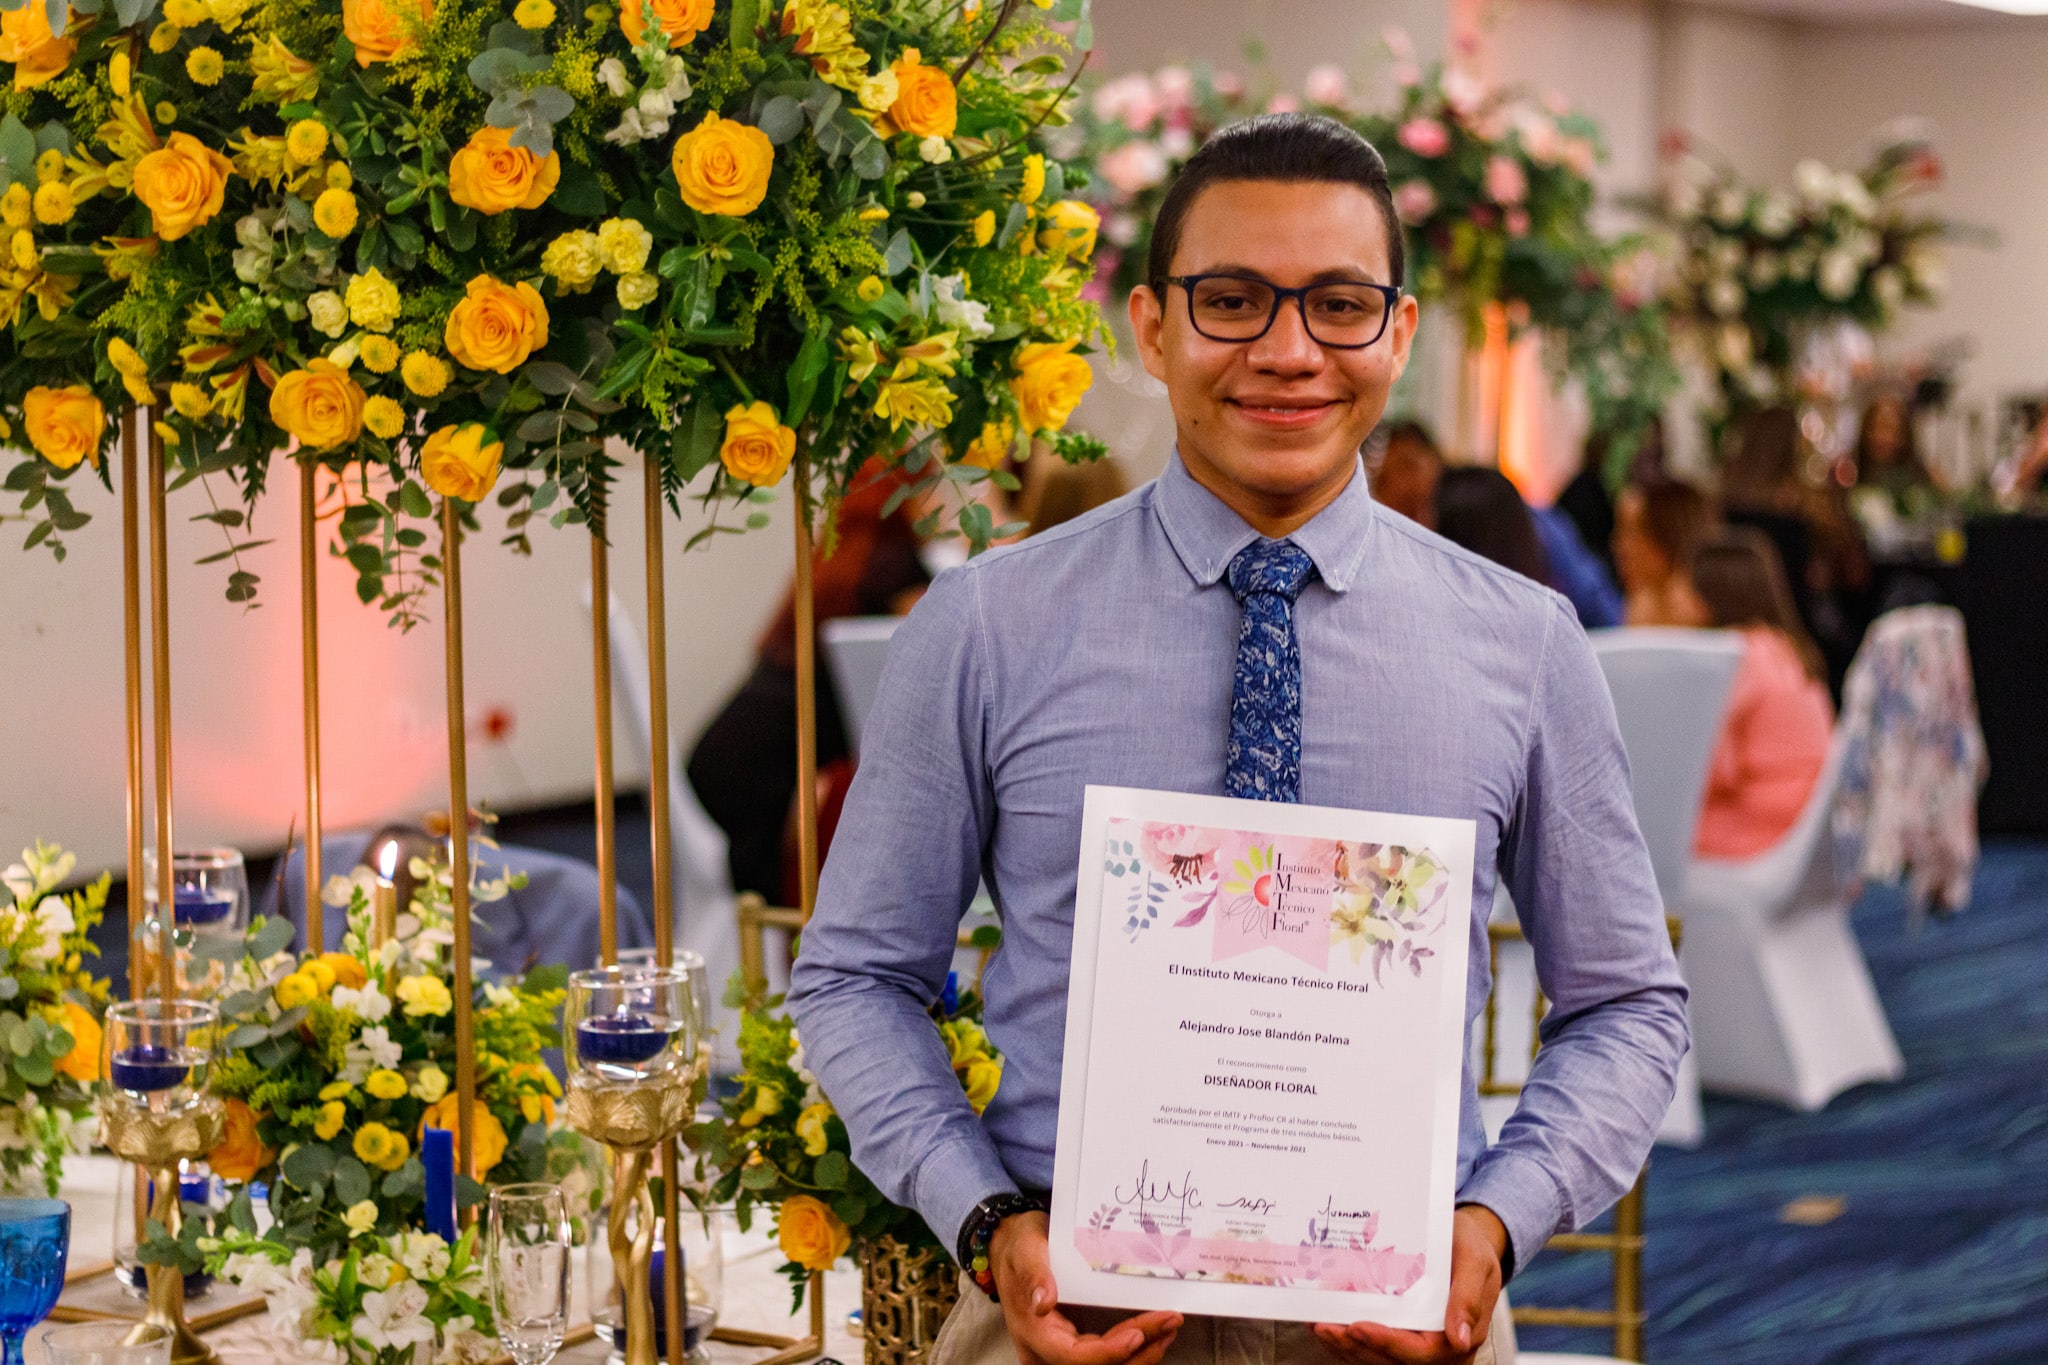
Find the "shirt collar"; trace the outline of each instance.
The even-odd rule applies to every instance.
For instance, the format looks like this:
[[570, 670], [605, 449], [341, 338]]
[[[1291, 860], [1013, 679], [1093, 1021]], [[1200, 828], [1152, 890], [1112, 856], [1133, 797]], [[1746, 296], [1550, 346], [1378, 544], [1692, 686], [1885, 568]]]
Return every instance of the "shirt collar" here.
[[[1221, 580], [1233, 558], [1259, 536], [1256, 530], [1189, 473], [1175, 449], [1157, 482], [1153, 503], [1163, 529], [1190, 576], [1201, 586], [1210, 586]], [[1322, 582], [1338, 594], [1347, 591], [1358, 571], [1376, 515], [1361, 462], [1348, 484], [1330, 504], [1287, 537], [1312, 558]]]

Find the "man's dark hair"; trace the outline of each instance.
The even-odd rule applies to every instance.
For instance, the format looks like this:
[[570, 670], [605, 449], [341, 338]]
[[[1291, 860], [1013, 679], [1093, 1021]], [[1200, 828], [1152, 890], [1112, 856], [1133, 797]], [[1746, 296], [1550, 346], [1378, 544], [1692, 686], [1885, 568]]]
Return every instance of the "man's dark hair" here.
[[1163, 292], [1187, 214], [1200, 193], [1213, 184], [1237, 181], [1313, 182], [1356, 185], [1371, 195], [1388, 233], [1391, 285], [1405, 284], [1405, 248], [1384, 159], [1367, 140], [1343, 124], [1325, 116], [1296, 112], [1257, 115], [1223, 127], [1189, 158], [1168, 190], [1155, 219], [1147, 262], [1147, 280], [1155, 292]]

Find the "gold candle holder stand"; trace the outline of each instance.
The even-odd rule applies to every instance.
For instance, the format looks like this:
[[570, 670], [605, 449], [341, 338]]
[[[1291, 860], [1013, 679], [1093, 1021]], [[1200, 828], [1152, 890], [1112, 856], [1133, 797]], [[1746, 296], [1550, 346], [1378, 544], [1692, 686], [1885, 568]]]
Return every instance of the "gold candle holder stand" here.
[[[125, 1105], [103, 1105], [100, 1112], [100, 1142], [117, 1156], [147, 1171], [156, 1191], [149, 1213], [175, 1241], [184, 1223], [179, 1173], [181, 1161], [199, 1158], [219, 1144], [225, 1130], [225, 1106], [210, 1096], [197, 1106], [175, 1113], [160, 1113]], [[171, 1365], [218, 1365], [217, 1355], [194, 1334], [185, 1319], [184, 1274], [177, 1265], [147, 1265], [147, 1309], [141, 1325], [160, 1327], [172, 1333]]]

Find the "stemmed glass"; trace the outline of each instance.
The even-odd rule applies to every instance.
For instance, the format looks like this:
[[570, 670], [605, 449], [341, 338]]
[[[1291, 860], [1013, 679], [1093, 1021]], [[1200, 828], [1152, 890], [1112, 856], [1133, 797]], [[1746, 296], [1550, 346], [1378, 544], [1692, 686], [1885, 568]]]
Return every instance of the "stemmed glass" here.
[[559, 1186], [539, 1182], [495, 1187], [489, 1196], [487, 1262], [491, 1305], [500, 1344], [518, 1365], [546, 1365], [560, 1348], [566, 1330], [570, 1295], [570, 1227], [565, 1197]]
[[[208, 848], [174, 853], [172, 867], [175, 929], [194, 943], [204, 940], [217, 944], [240, 941], [250, 920], [250, 896], [243, 854], [231, 848]], [[215, 961], [192, 962], [189, 946], [178, 953], [182, 989], [195, 995], [213, 995], [226, 983], [226, 969]], [[145, 935], [139, 947], [146, 956], [159, 951], [161, 930], [155, 850], [144, 850]]]
[[570, 975], [565, 1010], [564, 1048], [569, 1069], [599, 1083], [627, 1084], [651, 1080], [685, 1070], [696, 1061], [698, 1039], [696, 1011], [683, 970], [636, 966], [603, 967]]
[[173, 1333], [154, 1324], [113, 1321], [86, 1323], [50, 1328], [42, 1334], [41, 1345], [46, 1365], [170, 1365]]
[[0, 1344], [5, 1344], [0, 1359], [6, 1365], [24, 1365], [23, 1343], [29, 1329], [47, 1317], [61, 1294], [69, 1245], [70, 1207], [65, 1201], [43, 1198], [0, 1199]]

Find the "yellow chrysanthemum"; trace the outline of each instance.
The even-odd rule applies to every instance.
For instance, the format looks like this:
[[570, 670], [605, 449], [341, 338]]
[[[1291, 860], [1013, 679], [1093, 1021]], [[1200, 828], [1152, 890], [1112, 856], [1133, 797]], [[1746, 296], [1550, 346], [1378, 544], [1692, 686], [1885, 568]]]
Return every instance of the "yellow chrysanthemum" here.
[[330, 238], [343, 238], [353, 231], [358, 221], [359, 211], [355, 196], [348, 190], [331, 188], [322, 192], [315, 201], [313, 211], [316, 226]]
[[529, 30], [543, 30], [555, 21], [557, 8], [548, 0], [520, 0], [513, 12], [514, 21], [522, 28]]
[[867, 275], [856, 286], [856, 296], [863, 302], [871, 303], [879, 299], [883, 294], [885, 287], [881, 279], [874, 275]]
[[330, 189], [350, 190], [353, 185], [352, 172], [346, 163], [337, 161], [330, 164], [327, 168], [325, 176], [325, 183]]
[[75, 211], [74, 197], [69, 187], [61, 181], [52, 181], [39, 186], [33, 197], [34, 214], [38, 222], [48, 225], [56, 225], [70, 221]]
[[400, 350], [396, 342], [384, 335], [372, 334], [362, 338], [359, 349], [359, 355], [366, 368], [377, 374], [388, 374], [397, 367], [400, 357]]
[[301, 119], [292, 124], [286, 135], [287, 151], [292, 161], [300, 165], [311, 165], [324, 155], [329, 144], [329, 131], [318, 119]]
[[171, 51], [182, 38], [182, 29], [174, 23], [166, 22], [157, 26], [152, 32], [148, 40], [148, 46], [152, 52], [160, 55]]
[[382, 439], [388, 440], [398, 435], [403, 429], [405, 421], [404, 410], [397, 402], [386, 396], [378, 395], [367, 399], [363, 415], [364, 426], [374, 435]]
[[200, 420], [210, 414], [213, 402], [204, 389], [197, 385], [184, 382], [171, 384], [170, 396], [173, 409], [190, 420]]
[[984, 210], [972, 223], [972, 233], [974, 242], [977, 247], [986, 246], [993, 238], [996, 225], [993, 210]]
[[376, 1099], [393, 1100], [406, 1096], [409, 1087], [405, 1079], [400, 1073], [387, 1069], [379, 1069], [371, 1072], [365, 1080], [363, 1088]]
[[450, 379], [450, 370], [446, 363], [431, 354], [415, 350], [404, 357], [400, 369], [401, 378], [407, 389], [421, 397], [435, 397], [444, 391]]
[[17, 181], [7, 187], [6, 191], [0, 194], [0, 221], [10, 228], [21, 228], [29, 226], [32, 210], [32, 194], [27, 185]]
[[209, 15], [203, 0], [166, 0], [163, 11], [167, 20], [184, 28], [191, 28], [208, 21]]
[[224, 74], [224, 60], [218, 51], [208, 46], [194, 48], [187, 56], [185, 67], [188, 77], [197, 84], [210, 87], [218, 83]]
[[65, 167], [64, 152], [54, 147], [46, 149], [38, 155], [34, 165], [38, 185], [46, 184], [63, 179]]
[[314, 1132], [323, 1141], [331, 1140], [339, 1134], [346, 1121], [346, 1107], [340, 1100], [331, 1100], [320, 1105], [319, 1116], [314, 1123]]

